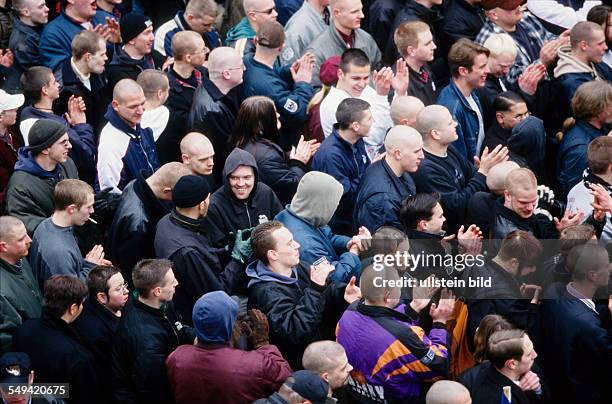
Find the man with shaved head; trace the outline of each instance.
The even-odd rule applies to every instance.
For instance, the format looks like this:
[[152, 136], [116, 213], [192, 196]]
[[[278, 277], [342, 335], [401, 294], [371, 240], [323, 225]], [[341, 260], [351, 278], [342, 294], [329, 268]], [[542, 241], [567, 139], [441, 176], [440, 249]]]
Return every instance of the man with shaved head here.
[[246, 15], [237, 25], [233, 27], [227, 32], [225, 44], [236, 49], [241, 57], [245, 54], [245, 48], [249, 46], [249, 42], [254, 38], [262, 23], [268, 21], [276, 21], [278, 16], [274, 0], [244, 0], [243, 7]]
[[357, 402], [417, 402], [426, 386], [426, 380], [447, 376], [449, 365], [450, 337], [445, 324], [452, 314], [455, 298], [444, 290], [438, 303], [432, 303], [429, 314], [434, 323], [427, 334], [419, 325], [419, 312], [429, 304], [430, 299], [416, 299], [407, 304], [400, 304], [401, 290], [399, 283], [400, 278], [395, 266], [384, 266], [378, 270], [368, 266], [362, 273], [360, 283], [362, 298], [350, 305], [339, 320], [337, 328], [337, 341], [344, 347], [349, 362], [353, 367], [348, 382], [348, 394]]
[[539, 239], [551, 239], [558, 238], [561, 231], [567, 227], [582, 223], [585, 216], [582, 212], [578, 211], [571, 213], [567, 209], [562, 219], [554, 218], [550, 219], [542, 214], [535, 213], [538, 201], [537, 180], [532, 171], [526, 168], [516, 168], [508, 173], [504, 188], [504, 200], [498, 200], [491, 211], [490, 222], [491, 229], [490, 233], [492, 239], [502, 239], [512, 231], [521, 230], [529, 232]]
[[[203, 78], [202, 84], [194, 94], [193, 101], [189, 114], [188, 126], [191, 130], [205, 134], [211, 141], [216, 152], [214, 164], [218, 167], [224, 167], [226, 153], [226, 144], [231, 134], [236, 116], [242, 100], [240, 86], [243, 80], [244, 65], [241, 57], [235, 50], [229, 47], [220, 47], [215, 49], [210, 53], [208, 61], [208, 78]], [[216, 183], [221, 184], [221, 174], [220, 169], [215, 175]]]
[[497, 200], [504, 195], [506, 180], [507, 176], [511, 171], [520, 167], [515, 161], [507, 160], [496, 165], [490, 169], [486, 179], [486, 184], [489, 192], [483, 191], [476, 192], [469, 201], [467, 211], [467, 218], [466, 223], [472, 223], [478, 226], [485, 238], [488, 237], [490, 228], [490, 217], [487, 215], [483, 215], [483, 212], [492, 212]]
[[181, 160], [195, 175], [206, 176], [211, 175], [213, 171], [214, 162], [213, 158], [215, 154], [214, 148], [208, 137], [201, 133], [197, 132], [189, 132], [182, 140], [180, 144]]
[[110, 260], [122, 270], [125, 279], [131, 283], [132, 279], [131, 272], [135, 264], [142, 259], [156, 257], [153, 245], [156, 225], [161, 218], [170, 211], [170, 202], [172, 198], [172, 190], [180, 178], [191, 173], [184, 164], [177, 162], [170, 162], [162, 166], [153, 174], [147, 178], [140, 175], [129, 183], [124, 190], [110, 229], [106, 251]]
[[487, 191], [486, 178], [490, 169], [495, 165], [507, 159], [508, 149], [500, 146], [490, 152], [485, 147], [478, 169], [462, 154], [450, 145], [458, 139], [456, 130], [457, 124], [446, 107], [439, 105], [431, 105], [424, 108], [417, 116], [417, 129], [423, 137], [424, 159], [419, 169], [413, 176], [418, 192], [436, 192], [440, 194], [442, 206], [448, 217], [445, 229], [448, 233], [455, 233], [466, 219], [468, 202], [477, 191]]
[[457, 382], [449, 380], [439, 380], [432, 385], [426, 396], [426, 404], [472, 404], [470, 393], [465, 386]]
[[399, 229], [404, 229], [398, 217], [402, 201], [407, 197], [416, 194], [415, 184], [408, 173], [416, 172], [423, 158], [423, 142], [421, 136], [415, 129], [408, 126], [393, 126], [386, 137], [385, 142], [386, 156], [372, 164], [366, 171], [361, 183], [356, 200], [354, 215], [355, 226], [365, 226], [373, 233], [380, 227], [384, 225], [390, 225]]
[[323, 379], [329, 384], [330, 389], [334, 390], [345, 386], [348, 382], [349, 374], [353, 368], [348, 361], [344, 348], [335, 341], [324, 340], [311, 343], [304, 352], [302, 359], [302, 366], [307, 370], [318, 372]]
[[569, 105], [578, 87], [585, 82], [595, 80], [612, 80], [612, 70], [607, 64], [602, 62], [608, 48], [605, 33], [601, 26], [593, 22], [583, 21], [573, 26], [570, 32], [570, 44], [561, 46], [558, 51], [559, 60], [554, 71], [554, 77], [557, 78], [564, 98], [560, 100], [559, 105], [565, 105], [565, 117], [571, 116]]
[[9, 216], [0, 216], [0, 286], [0, 315], [3, 324], [0, 328], [0, 353], [10, 351], [13, 332], [27, 319], [40, 317], [41, 311], [42, 297], [31, 268], [26, 258], [31, 242], [24, 225], [19, 219]]
[[128, 183], [142, 174], [146, 178], [155, 172], [160, 166], [157, 155], [153, 134], [151, 128], [142, 128], [140, 124], [144, 110], [144, 105], [146, 100], [143, 90], [137, 82], [131, 79], [123, 79], [117, 83], [113, 91], [113, 99], [106, 112], [105, 117], [108, 122], [101, 131], [98, 149], [97, 169], [98, 175], [96, 184], [99, 189], [112, 188], [112, 192], [120, 193]]
[[390, 114], [394, 125], [405, 125], [416, 128], [416, 116], [425, 106], [423, 102], [419, 98], [411, 96], [397, 96], [392, 102], [390, 108]]

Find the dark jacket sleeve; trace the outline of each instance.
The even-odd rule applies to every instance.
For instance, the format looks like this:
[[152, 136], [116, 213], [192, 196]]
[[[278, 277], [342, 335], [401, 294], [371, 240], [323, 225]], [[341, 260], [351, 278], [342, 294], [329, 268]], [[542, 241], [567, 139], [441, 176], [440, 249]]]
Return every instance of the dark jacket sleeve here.
[[[298, 184], [302, 177], [306, 173], [306, 168], [299, 162], [292, 160], [288, 164], [280, 153], [276, 153], [275, 149], [269, 148], [257, 162], [262, 181], [275, 190], [281, 188], [287, 188], [287, 192], [295, 193]], [[261, 148], [261, 145], [256, 146]]]
[[309, 342], [317, 332], [322, 319], [322, 315], [325, 304], [325, 292], [324, 288], [314, 285], [304, 290], [303, 294], [297, 301], [291, 296], [287, 294], [285, 289], [279, 288], [271, 283], [259, 287], [258, 293], [267, 295], [267, 298], [258, 298], [257, 301], [262, 302], [264, 307], [259, 307], [268, 317], [271, 332], [292, 344], [299, 345]]
[[24, 184], [16, 184], [9, 188], [5, 196], [7, 214], [21, 220], [24, 224], [27, 230], [28, 234], [32, 235], [37, 227], [43, 220], [47, 218], [47, 215], [41, 207], [34, 203], [30, 193]]

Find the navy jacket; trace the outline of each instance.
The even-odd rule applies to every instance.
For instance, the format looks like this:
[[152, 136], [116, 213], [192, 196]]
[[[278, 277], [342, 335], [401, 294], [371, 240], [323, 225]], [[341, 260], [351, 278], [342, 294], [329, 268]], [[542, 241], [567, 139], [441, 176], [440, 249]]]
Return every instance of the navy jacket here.
[[425, 158], [422, 162], [417, 172], [412, 174], [419, 192], [438, 192], [441, 196], [441, 204], [444, 210], [447, 221], [444, 226], [449, 234], [456, 232], [466, 218], [468, 204], [472, 196], [479, 191], [487, 191], [486, 178], [483, 174], [477, 172], [476, 168], [464, 157], [451, 147], [449, 146], [446, 157], [440, 157], [425, 151]]
[[474, 41], [477, 35], [483, 26], [485, 21], [485, 16], [483, 11], [479, 4], [472, 6], [465, 0], [453, 0], [445, 2], [445, 17], [443, 29], [446, 38], [451, 44], [462, 38], [467, 38]]
[[85, 28], [62, 12], [59, 16], [48, 23], [45, 27], [41, 34], [39, 51], [41, 64], [48, 67], [53, 71], [57, 70], [63, 61], [70, 58], [71, 54], [71, 47], [72, 39], [81, 31], [85, 30]]
[[[595, 80], [595, 78], [593, 74], [585, 72], [576, 72], [563, 74], [557, 78], [557, 84], [559, 87], [559, 91], [564, 98], [558, 102], [560, 106], [566, 106], [562, 108], [563, 118], [569, 117], [572, 113], [571, 108], [571, 101], [579, 86], [587, 82]], [[612, 81], [612, 69], [604, 62], [599, 63], [593, 63], [594, 68], [599, 76], [603, 79], [609, 82]]]
[[601, 316], [594, 310], [589, 309], [583, 302], [570, 294], [565, 289], [560, 299], [543, 299], [540, 308], [540, 315], [536, 348], [542, 368], [547, 376], [552, 392], [552, 402], [580, 402], [599, 403], [610, 402], [610, 380], [612, 380], [612, 355], [610, 333], [603, 325]]
[[403, 227], [398, 216], [402, 201], [407, 197], [416, 194], [416, 187], [412, 178], [407, 173], [398, 178], [388, 165], [384, 159], [372, 164], [367, 170], [361, 182], [355, 203], [354, 218], [356, 226], [364, 226], [373, 233], [380, 227], [384, 225], [390, 225], [403, 231]]
[[357, 196], [358, 187], [366, 169], [370, 164], [363, 139], [359, 139], [353, 146], [340, 136], [336, 129], [326, 138], [313, 158], [312, 170], [324, 172], [332, 176], [343, 185], [343, 195], [334, 216], [329, 224], [334, 232], [342, 234], [352, 234], [354, 228], [353, 217], [353, 210]]
[[116, 46], [114, 52], [111, 62], [108, 64], [106, 73], [108, 80], [108, 86], [110, 93], [120, 79], [128, 78], [136, 80], [140, 72], [141, 72], [147, 69], [155, 69], [155, 64], [150, 54], [140, 59], [132, 59], [120, 46]]
[[87, 123], [78, 124], [71, 127], [67, 122], [64, 117], [37, 109], [31, 106], [24, 108], [21, 114], [21, 122], [30, 119], [51, 119], [67, 127], [67, 131], [72, 148], [68, 154], [72, 159], [77, 167], [80, 179], [92, 184], [95, 177], [97, 149], [92, 126]]
[[559, 147], [558, 156], [558, 179], [563, 195], [567, 194], [575, 184], [581, 181], [583, 171], [587, 168], [587, 158], [586, 154], [588, 145], [591, 141], [600, 136], [607, 135], [603, 129], [598, 129], [583, 120], [577, 120], [575, 125], [564, 135]]
[[244, 76], [244, 85], [245, 97], [259, 95], [268, 96], [274, 101], [282, 123], [280, 145], [283, 149], [287, 150], [301, 129], [307, 118], [307, 106], [314, 94], [314, 90], [310, 83], [302, 82], [294, 83], [290, 71], [290, 65], [280, 68], [276, 67], [273, 69], [257, 61], [251, 56], [246, 56], [244, 62], [246, 69]]
[[[452, 79], [451, 82], [441, 92], [438, 98], [437, 103], [446, 107], [458, 124], [456, 131], [459, 137], [452, 145], [465, 157], [470, 161], [480, 152], [476, 149], [479, 132], [479, 123], [477, 113], [470, 106], [468, 102], [456, 85]], [[474, 90], [471, 94], [480, 110], [481, 116], [484, 118], [483, 110], [476, 91]]]
[[295, 12], [300, 9], [304, 1], [305, 0], [275, 0], [276, 9], [278, 14], [277, 21], [284, 26]]
[[[398, 13], [406, 4], [408, 0], [377, 0], [372, 3], [367, 13], [368, 15], [368, 25], [367, 30], [372, 36], [379, 48], [380, 49], [385, 50], [395, 18]], [[365, 30], [365, 25], [362, 24]]]

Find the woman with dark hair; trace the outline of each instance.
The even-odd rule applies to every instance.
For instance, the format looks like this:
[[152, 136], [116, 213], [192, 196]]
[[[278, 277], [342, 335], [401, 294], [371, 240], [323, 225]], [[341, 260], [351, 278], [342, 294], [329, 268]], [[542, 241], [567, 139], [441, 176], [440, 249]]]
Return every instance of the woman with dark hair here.
[[474, 338], [474, 358], [478, 364], [486, 361], [485, 354], [489, 338], [495, 331], [512, 329], [516, 328], [510, 322], [500, 315], [496, 314], [490, 314], [488, 315], [484, 316], [476, 330]]
[[280, 124], [279, 116], [273, 102], [270, 98], [262, 96], [253, 96], [244, 100], [241, 105], [229, 144], [230, 150], [236, 147], [246, 150], [254, 156], [259, 170], [259, 180], [269, 186], [276, 194], [283, 205], [288, 204], [295, 193], [299, 182], [302, 177], [308, 170], [307, 164], [320, 145], [314, 140], [305, 141], [302, 136], [297, 146], [292, 147], [288, 162], [282, 149], [278, 144]]

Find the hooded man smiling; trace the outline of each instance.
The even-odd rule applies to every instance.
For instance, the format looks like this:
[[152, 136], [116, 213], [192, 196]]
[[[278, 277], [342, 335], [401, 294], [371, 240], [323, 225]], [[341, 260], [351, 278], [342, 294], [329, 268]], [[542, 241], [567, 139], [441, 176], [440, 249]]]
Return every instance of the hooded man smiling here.
[[229, 155], [225, 163], [223, 174], [223, 186], [216, 191], [211, 197], [207, 220], [207, 232], [212, 243], [216, 246], [221, 247], [228, 244], [230, 232], [234, 232], [238, 230], [251, 228], [259, 224], [270, 220], [282, 210], [282, 205], [272, 190], [265, 184], [258, 181], [258, 168], [255, 158], [250, 153], [236, 147]]

